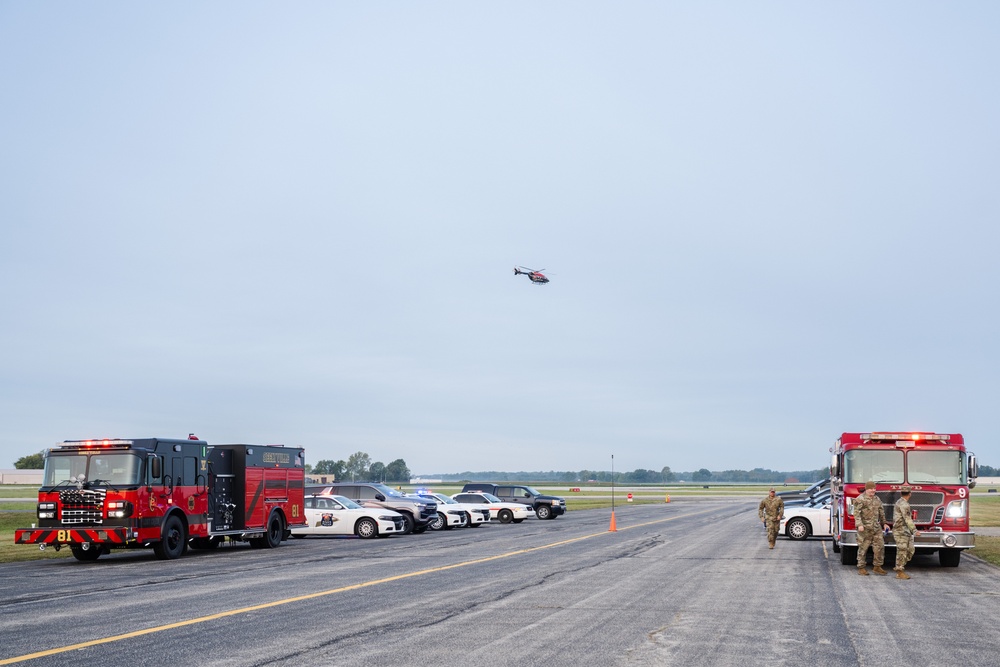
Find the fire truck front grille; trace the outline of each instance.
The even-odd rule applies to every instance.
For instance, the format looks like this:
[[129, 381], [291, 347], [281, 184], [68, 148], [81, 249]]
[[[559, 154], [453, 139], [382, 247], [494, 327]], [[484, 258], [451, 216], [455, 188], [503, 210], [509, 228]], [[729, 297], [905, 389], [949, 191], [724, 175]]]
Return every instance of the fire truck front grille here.
[[65, 525], [103, 524], [103, 507], [106, 494], [106, 490], [73, 489], [60, 491], [60, 515], [61, 523]]
[[[925, 525], [935, 523], [935, 510], [944, 504], [944, 494], [940, 492], [926, 491], [912, 491], [909, 503], [911, 509], [916, 511], [915, 523]], [[887, 519], [890, 523], [893, 519], [895, 502], [900, 498], [898, 491], [879, 491], [876, 495], [882, 500]]]

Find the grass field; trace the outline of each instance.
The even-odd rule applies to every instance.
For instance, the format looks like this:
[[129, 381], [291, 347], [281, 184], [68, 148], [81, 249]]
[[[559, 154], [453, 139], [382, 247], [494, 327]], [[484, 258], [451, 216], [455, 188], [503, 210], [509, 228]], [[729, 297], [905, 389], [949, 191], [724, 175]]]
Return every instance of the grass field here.
[[[4, 498], [34, 498], [38, 487], [5, 487], [0, 487], [0, 562], [10, 562], [53, 558], [72, 557], [68, 548], [57, 551], [51, 548], [41, 551], [35, 546], [13, 544], [15, 529], [28, 527], [34, 522], [35, 501], [17, 502]], [[766, 486], [712, 486], [708, 489], [685, 487], [628, 487], [634, 496], [633, 503], [627, 503], [626, 492], [615, 488], [615, 512], [626, 512], [629, 505], [666, 503], [666, 497], [677, 498], [705, 495], [759, 496], [764, 498]], [[611, 487], [596, 489], [589, 487], [587, 491], [569, 492], [568, 487], [537, 486], [541, 492], [565, 497], [568, 510], [611, 508]], [[973, 527], [1000, 527], [1000, 494], [972, 492], [970, 509]], [[976, 537], [976, 547], [972, 552], [978, 557], [1000, 567], [1000, 537], [981, 536]], [[461, 491], [461, 487], [434, 485], [434, 490], [450, 495]], [[404, 487], [403, 491], [411, 491], [413, 487]]]

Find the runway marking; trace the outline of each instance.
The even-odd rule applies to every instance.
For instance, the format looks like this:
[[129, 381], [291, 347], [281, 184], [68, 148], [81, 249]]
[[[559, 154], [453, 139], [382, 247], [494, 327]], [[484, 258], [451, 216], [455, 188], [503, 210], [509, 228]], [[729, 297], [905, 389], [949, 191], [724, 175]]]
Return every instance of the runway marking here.
[[[105, 638], [92, 640], [0, 660], [0, 665], [7, 665], [129, 639], [233, 616], [374, 586], [477, 564], [489, 562], [565, 545], [608, 534], [609, 530], [552, 543], [444, 566], [426, 569], [322, 591], [231, 610], [134, 631]], [[659, 519], [621, 528], [617, 532], [638, 528], [706, 513], [717, 510], [713, 509]]]

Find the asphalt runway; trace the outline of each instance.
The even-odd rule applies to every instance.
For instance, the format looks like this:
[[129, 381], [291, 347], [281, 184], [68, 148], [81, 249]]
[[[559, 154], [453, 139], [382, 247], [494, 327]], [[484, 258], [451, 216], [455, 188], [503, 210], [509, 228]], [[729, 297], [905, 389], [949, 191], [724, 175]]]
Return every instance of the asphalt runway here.
[[0, 565], [0, 664], [91, 666], [97, 664], [362, 666], [647, 665], [776, 665], [997, 664], [998, 569], [966, 554], [958, 568], [939, 568], [936, 556], [918, 557], [911, 565], [912, 580], [856, 575], [823, 540], [781, 541], [770, 551], [756, 515], [756, 499], [686, 499], [668, 503], [616, 507], [616, 532], [609, 531], [610, 510], [578, 510], [556, 519], [381, 539], [313, 538], [291, 541], [274, 550], [254, 550], [242, 545], [190, 553], [175, 561], [157, 561], [149, 551], [115, 553], [90, 564], [64, 559]]

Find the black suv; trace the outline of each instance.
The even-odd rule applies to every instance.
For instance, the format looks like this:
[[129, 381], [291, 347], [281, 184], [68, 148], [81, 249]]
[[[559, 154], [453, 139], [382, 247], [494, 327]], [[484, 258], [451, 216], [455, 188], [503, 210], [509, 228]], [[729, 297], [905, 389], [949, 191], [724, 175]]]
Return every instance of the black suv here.
[[340, 495], [368, 507], [380, 507], [393, 510], [403, 515], [405, 525], [401, 534], [420, 533], [426, 531], [430, 523], [437, 518], [437, 504], [420, 498], [414, 498], [380, 483], [345, 482], [322, 485], [307, 486], [305, 490], [306, 494], [327, 496], [332, 495]]
[[557, 516], [564, 514], [566, 510], [566, 503], [563, 498], [541, 494], [540, 492], [530, 486], [487, 483], [468, 483], [463, 488], [462, 492], [483, 491], [496, 496], [502, 501], [519, 503], [533, 507], [538, 519], [553, 519]]

